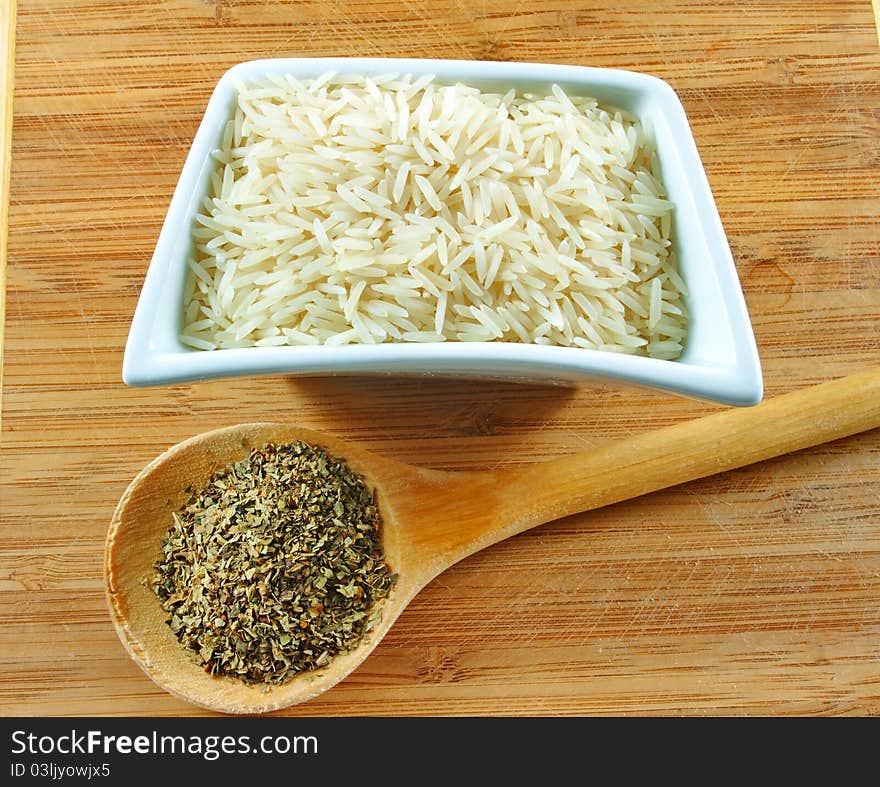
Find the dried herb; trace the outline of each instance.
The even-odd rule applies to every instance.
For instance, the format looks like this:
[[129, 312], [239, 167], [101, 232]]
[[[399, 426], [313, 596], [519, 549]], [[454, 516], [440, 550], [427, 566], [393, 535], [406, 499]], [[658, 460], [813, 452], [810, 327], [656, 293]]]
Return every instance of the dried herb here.
[[235, 676], [248, 683], [283, 683], [297, 673], [325, 666], [335, 655], [350, 650], [378, 619], [379, 608], [396, 580], [384, 562], [380, 540], [380, 515], [372, 492], [343, 460], [329, 456], [322, 448], [301, 442], [253, 450], [249, 457], [214, 474], [202, 490], [194, 491], [187, 504], [173, 515], [173, 524], [164, 541], [163, 556], [155, 565], [152, 587], [170, 617], [167, 622], [181, 643], [194, 652], [210, 674]]

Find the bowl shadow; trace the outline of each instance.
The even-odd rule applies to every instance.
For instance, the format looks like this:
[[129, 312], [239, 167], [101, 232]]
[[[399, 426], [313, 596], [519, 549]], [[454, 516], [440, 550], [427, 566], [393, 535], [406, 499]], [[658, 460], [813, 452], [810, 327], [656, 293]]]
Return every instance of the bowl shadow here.
[[579, 392], [576, 387], [421, 376], [335, 376], [331, 377], [286, 377], [285, 384], [300, 408], [297, 420], [361, 443], [367, 448], [405, 462], [442, 469], [488, 469], [520, 459], [535, 460], [535, 435], [564, 420], [564, 412]]

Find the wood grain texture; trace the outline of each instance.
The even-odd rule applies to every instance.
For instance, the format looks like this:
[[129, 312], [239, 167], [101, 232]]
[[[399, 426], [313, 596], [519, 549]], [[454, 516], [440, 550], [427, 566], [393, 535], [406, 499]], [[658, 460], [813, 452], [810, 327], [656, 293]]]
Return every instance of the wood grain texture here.
[[875, 25], [877, 29], [878, 39], [878, 43], [880, 43], [880, 0], [872, 0], [872, 5], [874, 16]]
[[[539, 460], [720, 409], [660, 394], [589, 386], [577, 389], [415, 380], [257, 378], [138, 390], [123, 386], [119, 373], [128, 324], [177, 175], [213, 85], [227, 66], [254, 57], [312, 55], [390, 55], [522, 60], [622, 67], [653, 73], [670, 81], [684, 102], [732, 248], [754, 324], [769, 395], [880, 365], [880, 54], [869, 0], [733, 0], [699, 5], [677, 0], [616, 5], [558, 0], [427, 0], [280, 3], [185, 0], [133, 0], [125, 6], [99, 0], [21, 0], [18, 10], [0, 476], [0, 713], [181, 715], [200, 712], [157, 689], [127, 657], [110, 623], [101, 585], [103, 539], [116, 502], [136, 471], [166, 447], [197, 432], [243, 421], [287, 421], [333, 433], [403, 461], [443, 469], [499, 468]], [[286, 714], [878, 714], [880, 705], [880, 435], [876, 431], [546, 525], [474, 555], [437, 578], [413, 601], [372, 656], [346, 682]]]
[[13, 118], [13, 106], [16, 0], [3, 0], [0, 4], [0, 63], [4, 67], [0, 79], [0, 104], [2, 111], [0, 118], [0, 424], [2, 424], [3, 354], [5, 317], [6, 267], [8, 240], [8, 210], [10, 191], [11, 137]]

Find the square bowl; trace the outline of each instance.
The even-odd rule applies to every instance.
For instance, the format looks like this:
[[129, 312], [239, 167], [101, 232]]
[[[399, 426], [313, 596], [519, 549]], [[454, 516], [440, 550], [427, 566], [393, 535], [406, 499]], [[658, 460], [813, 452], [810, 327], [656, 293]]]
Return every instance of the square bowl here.
[[[735, 405], [752, 405], [762, 400], [763, 384], [756, 344], [735, 265], [682, 104], [669, 84], [653, 76], [620, 70], [545, 64], [414, 59], [354, 58], [295, 58], [252, 61], [234, 66], [222, 76], [211, 97], [176, 186], [138, 302], [127, 341], [123, 364], [123, 382], [135, 386], [168, 384], [230, 376], [266, 374], [304, 375], [361, 374], [433, 375], [569, 384], [596, 381], [637, 385], [685, 396]], [[510, 89], [547, 92], [556, 83], [568, 92], [591, 97], [636, 116], [654, 137], [666, 197], [673, 203], [672, 243], [687, 290], [688, 331], [681, 356], [675, 361], [574, 347], [497, 342], [380, 343], [337, 346], [286, 346], [204, 350], [192, 349], [181, 342], [184, 291], [194, 218], [208, 190], [215, 163], [211, 153], [219, 147], [223, 131], [235, 108], [237, 84], [275, 74], [289, 74], [299, 78], [314, 78], [328, 71], [373, 76], [387, 73], [432, 74], [443, 83], [460, 82], [505, 93]]]

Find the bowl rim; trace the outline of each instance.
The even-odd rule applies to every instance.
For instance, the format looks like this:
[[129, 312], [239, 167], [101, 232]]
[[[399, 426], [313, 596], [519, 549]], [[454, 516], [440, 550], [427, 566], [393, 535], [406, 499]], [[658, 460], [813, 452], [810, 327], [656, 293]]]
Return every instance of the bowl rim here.
[[[325, 375], [344, 374], [438, 375], [568, 383], [618, 382], [721, 403], [744, 406], [758, 403], [763, 398], [763, 380], [755, 338], [737, 271], [683, 105], [670, 85], [658, 77], [633, 71], [585, 66], [512, 62], [392, 58], [276, 58], [245, 61], [229, 68], [217, 82], [184, 163], [141, 289], [125, 348], [121, 378], [129, 386], [163, 385], [233, 376], [269, 374]], [[303, 77], [331, 70], [370, 74], [399, 72], [417, 75], [432, 73], [442, 80], [458, 79], [474, 83], [501, 82], [578, 84], [594, 92], [625, 91], [636, 100], [653, 101], [670, 135], [695, 216], [706, 243], [726, 321], [723, 326], [730, 348], [723, 362], [670, 361], [582, 348], [498, 342], [389, 343], [332, 347], [257, 347], [204, 351], [185, 347], [178, 338], [181, 315], [175, 319], [165, 291], [166, 280], [176, 271], [179, 277], [187, 260], [173, 254], [182, 221], [189, 226], [194, 201], [201, 201], [196, 185], [209, 163], [220, 120], [225, 124], [237, 81], [268, 73], [292, 73]]]

